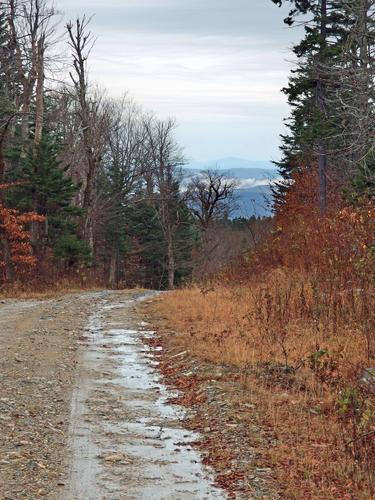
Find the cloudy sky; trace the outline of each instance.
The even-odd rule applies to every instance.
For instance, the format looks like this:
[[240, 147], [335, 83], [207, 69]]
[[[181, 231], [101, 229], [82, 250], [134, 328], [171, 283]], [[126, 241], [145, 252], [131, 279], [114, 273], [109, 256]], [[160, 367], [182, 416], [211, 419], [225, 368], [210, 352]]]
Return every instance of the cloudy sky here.
[[291, 64], [290, 46], [299, 33], [285, 27], [282, 22], [286, 10], [277, 8], [270, 0], [55, 0], [55, 6], [69, 18], [84, 14], [93, 15], [91, 29], [97, 39], [89, 66], [91, 79], [107, 89], [110, 95], [121, 96], [126, 90], [146, 109], [154, 111], [161, 117], [175, 116], [179, 124], [178, 137], [188, 157], [198, 160], [207, 160], [231, 156], [241, 157], [253, 160], [278, 159], [279, 134], [283, 129], [282, 120], [289, 112], [280, 89], [285, 85]]

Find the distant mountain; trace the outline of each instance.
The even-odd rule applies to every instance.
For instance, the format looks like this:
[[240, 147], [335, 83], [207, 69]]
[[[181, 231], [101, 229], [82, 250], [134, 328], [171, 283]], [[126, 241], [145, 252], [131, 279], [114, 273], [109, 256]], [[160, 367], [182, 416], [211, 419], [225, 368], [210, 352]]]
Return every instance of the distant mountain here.
[[193, 161], [184, 167], [184, 180], [183, 184], [187, 184], [190, 178], [197, 175], [201, 171], [208, 169], [217, 169], [224, 173], [227, 177], [237, 179], [239, 182], [235, 197], [235, 208], [231, 217], [249, 217], [253, 215], [260, 216], [267, 216], [272, 214], [271, 204], [272, 200], [271, 186], [278, 177], [278, 172], [276, 167], [269, 161], [255, 161], [229, 157], [205, 162], [199, 162]]
[[[274, 180], [277, 176], [277, 170], [269, 168], [247, 167], [243, 168], [217, 169], [221, 171], [220, 172], [225, 174], [226, 176], [236, 178], [241, 181], [247, 181], [251, 182], [251, 180], [256, 181], [270, 181]], [[189, 165], [183, 168], [185, 176], [189, 177], [196, 176], [200, 172], [205, 170], [208, 168], [191, 168]]]
[[235, 197], [234, 208], [231, 214], [231, 218], [242, 217], [248, 218], [252, 216], [263, 217], [272, 215], [272, 196], [271, 187], [269, 186], [257, 186], [252, 188], [238, 189], [235, 193]]
[[216, 160], [204, 161], [192, 161], [187, 164], [187, 168], [195, 169], [204, 170], [208, 168], [214, 169], [215, 168], [222, 170], [243, 169], [267, 169], [276, 170], [276, 168], [272, 162], [267, 160], [249, 160], [240, 158], [232, 157], [227, 157], [223, 158], [220, 158]]

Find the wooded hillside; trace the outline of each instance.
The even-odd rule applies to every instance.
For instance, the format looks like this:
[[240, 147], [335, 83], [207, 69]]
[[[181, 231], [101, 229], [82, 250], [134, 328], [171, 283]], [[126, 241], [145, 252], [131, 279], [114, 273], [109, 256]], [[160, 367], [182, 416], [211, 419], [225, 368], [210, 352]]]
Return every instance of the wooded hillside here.
[[95, 37], [90, 30], [90, 20], [84, 17], [62, 25], [60, 16], [48, 0], [7, 0], [0, 5], [0, 131], [0, 176], [2, 221], [1, 250], [1, 283], [8, 284], [35, 281], [39, 287], [65, 279], [82, 284], [88, 283], [121, 286], [139, 285], [152, 288], [170, 288], [189, 279], [192, 275], [194, 252], [198, 254], [203, 232], [198, 211], [210, 209], [210, 219], [228, 221], [228, 212], [224, 210], [224, 201], [232, 195], [231, 190], [201, 199], [196, 189], [223, 189], [216, 183], [224, 180], [213, 172], [198, 184], [180, 190], [182, 175], [180, 167], [186, 162], [183, 153], [175, 138], [176, 123], [173, 119], [161, 120], [153, 114], [140, 108], [125, 92], [122, 99], [111, 99], [90, 80], [87, 68]]

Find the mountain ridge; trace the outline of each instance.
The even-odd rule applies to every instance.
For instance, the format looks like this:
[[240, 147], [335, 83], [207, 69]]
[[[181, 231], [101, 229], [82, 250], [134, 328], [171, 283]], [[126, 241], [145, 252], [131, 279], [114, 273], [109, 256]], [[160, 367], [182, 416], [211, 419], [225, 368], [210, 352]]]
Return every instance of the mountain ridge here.
[[202, 161], [194, 160], [190, 160], [186, 165], [186, 167], [195, 170], [204, 170], [208, 168], [222, 170], [229, 170], [243, 168], [247, 168], [251, 169], [256, 168], [273, 170], [277, 171], [277, 167], [269, 160], [251, 160], [238, 157], [233, 157], [229, 156], [212, 160]]

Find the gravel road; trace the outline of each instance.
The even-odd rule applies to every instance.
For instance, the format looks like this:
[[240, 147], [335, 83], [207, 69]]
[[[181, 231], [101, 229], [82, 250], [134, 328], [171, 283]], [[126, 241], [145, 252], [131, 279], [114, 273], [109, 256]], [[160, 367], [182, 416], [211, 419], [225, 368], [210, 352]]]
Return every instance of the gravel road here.
[[174, 396], [160, 380], [153, 351], [143, 339], [154, 335], [135, 308], [138, 303], [152, 299], [153, 292], [103, 292], [72, 294], [44, 301], [6, 301], [0, 304], [0, 383], [0, 422], [2, 429], [0, 440], [0, 499], [39, 498], [69, 500], [108, 499], [205, 499], [226, 498], [226, 493], [212, 486], [213, 476], [202, 464], [201, 456], [192, 446], [198, 435], [184, 428], [182, 408], [169, 404], [168, 400]]

